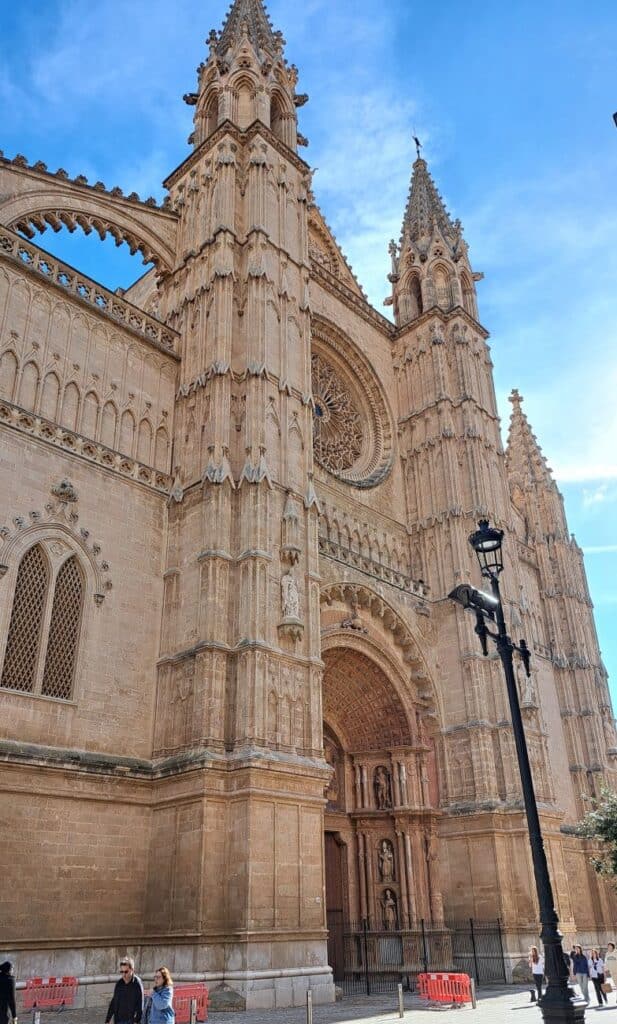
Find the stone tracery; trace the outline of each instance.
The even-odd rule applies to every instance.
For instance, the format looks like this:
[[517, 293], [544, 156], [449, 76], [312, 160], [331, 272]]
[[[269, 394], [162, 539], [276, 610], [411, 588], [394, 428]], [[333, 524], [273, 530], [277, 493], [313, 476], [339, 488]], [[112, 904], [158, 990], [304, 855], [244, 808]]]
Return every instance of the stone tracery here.
[[312, 348], [311, 361], [314, 408], [314, 452], [317, 463], [335, 476], [358, 488], [371, 488], [381, 482], [390, 471], [393, 451], [391, 418], [381, 386], [372, 369], [359, 349], [332, 325], [315, 318], [312, 324]]
[[318, 462], [333, 473], [351, 468], [361, 454], [364, 433], [360, 414], [348, 389], [331, 364], [321, 354], [313, 353], [312, 360], [313, 395], [315, 402], [314, 431], [314, 453]]

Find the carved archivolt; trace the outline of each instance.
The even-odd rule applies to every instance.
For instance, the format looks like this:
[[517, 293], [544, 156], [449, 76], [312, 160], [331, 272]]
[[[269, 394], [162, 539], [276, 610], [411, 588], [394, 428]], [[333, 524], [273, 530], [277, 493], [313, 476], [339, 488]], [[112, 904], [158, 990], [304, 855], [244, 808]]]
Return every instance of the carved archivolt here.
[[[6, 573], [12, 561], [18, 561], [23, 551], [39, 541], [47, 539], [52, 543], [61, 543], [63, 535], [70, 538], [71, 546], [76, 546], [85, 558], [91, 569], [94, 583], [94, 597], [97, 604], [102, 604], [106, 594], [112, 589], [109, 564], [101, 557], [101, 545], [92, 540], [89, 530], [79, 526], [79, 515], [72, 504], [73, 499], [62, 496], [57, 500], [47, 503], [43, 511], [30, 511], [27, 517], [13, 517], [11, 528], [5, 525], [0, 528], [0, 576]], [[53, 494], [60, 493], [57, 487]]]
[[316, 461], [336, 477], [357, 487], [366, 488], [375, 486], [383, 480], [391, 468], [393, 453], [393, 434], [392, 421], [380, 383], [369, 363], [352, 342], [332, 325], [315, 318], [312, 325], [312, 385], [314, 405], [314, 452]]
[[[353, 583], [340, 582], [323, 587], [320, 593], [320, 603], [327, 606], [339, 602], [353, 609], [360, 609], [392, 634], [393, 642], [400, 648], [402, 659], [408, 668], [409, 676], [414, 688], [414, 700], [422, 705], [429, 729], [437, 719], [437, 701], [429, 670], [420, 652], [418, 641], [407, 624], [393, 607], [372, 589]], [[359, 646], [363, 649], [367, 643], [373, 643], [369, 638], [360, 636], [359, 631], [351, 625], [352, 619], [346, 618], [334, 635], [329, 629], [322, 638], [322, 651], [339, 642], [341, 636], [345, 635], [345, 646]], [[379, 650], [378, 661], [387, 655], [385, 650]], [[426, 612], [424, 608], [418, 607], [417, 612]]]

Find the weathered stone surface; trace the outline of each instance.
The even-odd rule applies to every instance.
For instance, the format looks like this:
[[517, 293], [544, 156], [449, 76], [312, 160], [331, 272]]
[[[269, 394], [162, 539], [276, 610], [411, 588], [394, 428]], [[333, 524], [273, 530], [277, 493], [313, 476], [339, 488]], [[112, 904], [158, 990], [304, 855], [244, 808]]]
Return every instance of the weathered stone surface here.
[[241, 994], [225, 984], [221, 984], [211, 990], [209, 996], [209, 1012], [228, 1012], [241, 1011], [246, 1009], [246, 1000]]

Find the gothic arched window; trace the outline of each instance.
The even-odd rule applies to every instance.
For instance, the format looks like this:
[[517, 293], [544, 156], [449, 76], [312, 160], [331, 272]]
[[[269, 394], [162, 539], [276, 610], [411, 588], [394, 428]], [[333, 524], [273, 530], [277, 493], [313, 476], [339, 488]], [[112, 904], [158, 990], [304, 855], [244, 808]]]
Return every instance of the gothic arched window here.
[[0, 685], [4, 688], [66, 700], [72, 698], [84, 598], [85, 580], [76, 556], [70, 555], [55, 569], [43, 542], [30, 547], [23, 557], [18, 570]]
[[1, 683], [2, 687], [27, 692], [34, 691], [41, 640], [43, 620], [50, 575], [48, 562], [40, 546], [36, 545], [28, 550], [22, 560], [19, 568], [8, 635]]
[[63, 563], [57, 575], [48, 638], [47, 649], [41, 691], [43, 695], [64, 699], [70, 699], [72, 693], [83, 600], [83, 577], [76, 558], [72, 556]]

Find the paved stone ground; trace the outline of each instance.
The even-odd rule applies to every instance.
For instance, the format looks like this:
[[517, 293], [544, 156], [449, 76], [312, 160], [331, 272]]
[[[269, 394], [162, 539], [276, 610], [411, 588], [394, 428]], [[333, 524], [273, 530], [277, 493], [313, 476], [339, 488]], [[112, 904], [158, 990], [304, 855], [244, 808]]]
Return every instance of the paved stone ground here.
[[[466, 1020], [471, 1024], [533, 1024], [542, 1020], [539, 1009], [529, 1001], [529, 989], [510, 987], [482, 989], [478, 994], [478, 1004], [475, 1011], [469, 1005], [458, 1009], [433, 1010], [422, 1005], [416, 996], [405, 995], [405, 1023], [418, 1024], [435, 1019], [443, 1024], [456, 1021], [461, 1024]], [[313, 1007], [313, 1024], [342, 1024], [347, 1021], [356, 1024], [395, 1024], [399, 1020], [396, 994], [367, 997], [349, 997], [337, 1004]], [[304, 1008], [237, 1013], [211, 1013], [208, 1019], [215, 1024], [306, 1024], [306, 1012]], [[41, 1024], [103, 1024], [105, 1010], [85, 1009], [43, 1014]], [[609, 1005], [602, 1009], [590, 1005], [586, 1012], [586, 1020], [594, 1020], [598, 1013], [606, 1014], [607, 1024], [613, 1021], [617, 1024], [617, 1007], [614, 994]], [[20, 1024], [29, 1024], [30, 1015], [23, 1013]]]

